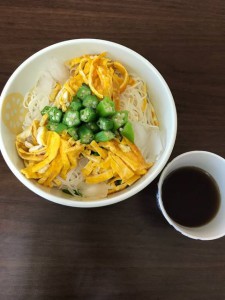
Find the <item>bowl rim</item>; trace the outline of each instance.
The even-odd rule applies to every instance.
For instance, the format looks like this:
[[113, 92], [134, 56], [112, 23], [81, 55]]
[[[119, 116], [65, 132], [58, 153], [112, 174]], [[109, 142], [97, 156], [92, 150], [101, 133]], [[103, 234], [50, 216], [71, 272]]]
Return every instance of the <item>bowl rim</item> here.
[[7, 94], [8, 89], [16, 76], [33, 60], [53, 49], [69, 45], [84, 44], [92, 43], [102, 45], [102, 46], [107, 45], [120, 49], [134, 56], [148, 66], [164, 87], [168, 98], [170, 102], [173, 118], [170, 143], [165, 148], [159, 162], [157, 170], [138, 185], [135, 190], [128, 190], [121, 195], [116, 195], [112, 198], [105, 198], [98, 200], [85, 201], [75, 200], [77, 199], [72, 200], [53, 195], [41, 190], [24, 177], [14, 166], [14, 165], [9, 158], [5, 148], [3, 139], [0, 133], [0, 148], [3, 157], [6, 163], [16, 177], [29, 189], [43, 198], [58, 204], [74, 207], [86, 208], [106, 206], [120, 202], [133, 196], [142, 190], [154, 180], [162, 170], [166, 164], [173, 150], [177, 133], [177, 114], [174, 100], [170, 88], [161, 74], [150, 62], [141, 55], [133, 50], [127, 47], [115, 42], [100, 39], [84, 38], [80, 39], [72, 39], [59, 42], [46, 47], [34, 53], [21, 63], [14, 71], [6, 83], [1, 93], [0, 112], [2, 111], [3, 100]]

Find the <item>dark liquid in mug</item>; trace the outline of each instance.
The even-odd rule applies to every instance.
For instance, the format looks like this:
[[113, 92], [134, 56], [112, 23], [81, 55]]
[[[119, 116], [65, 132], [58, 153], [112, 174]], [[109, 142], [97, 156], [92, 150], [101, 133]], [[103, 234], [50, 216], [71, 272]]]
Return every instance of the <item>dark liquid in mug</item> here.
[[217, 184], [211, 175], [199, 168], [193, 167], [182, 167], [170, 173], [165, 180], [162, 187], [162, 198], [164, 207], [170, 218], [181, 225], [191, 227], [196, 227], [204, 225], [211, 221], [215, 216], [220, 206], [220, 193]]

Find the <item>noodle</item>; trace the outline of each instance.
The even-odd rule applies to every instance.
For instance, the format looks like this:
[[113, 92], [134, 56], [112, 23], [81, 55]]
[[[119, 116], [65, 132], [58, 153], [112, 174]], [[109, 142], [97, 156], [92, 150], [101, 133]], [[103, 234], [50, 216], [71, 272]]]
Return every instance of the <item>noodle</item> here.
[[[130, 120], [132, 121], [136, 121], [140, 122], [144, 124], [153, 125], [152, 123], [151, 112], [151, 104], [149, 100], [148, 101], [148, 97], [146, 89], [145, 84], [138, 76], [134, 75], [132, 77], [136, 84], [132, 85], [128, 85], [125, 91], [121, 94], [120, 99], [120, 105], [121, 109], [130, 111]], [[143, 109], [144, 103], [146, 103], [145, 107]]]

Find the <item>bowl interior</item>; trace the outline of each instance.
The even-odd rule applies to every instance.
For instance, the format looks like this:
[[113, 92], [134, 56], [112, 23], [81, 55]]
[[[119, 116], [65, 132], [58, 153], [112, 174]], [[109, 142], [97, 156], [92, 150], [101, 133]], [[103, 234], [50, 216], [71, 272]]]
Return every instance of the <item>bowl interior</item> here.
[[[49, 200], [65, 205], [83, 207], [88, 207], [101, 206], [115, 203], [130, 197], [144, 188], [156, 177], [165, 165], [170, 155], [174, 145], [176, 135], [177, 123], [176, 111], [172, 95], [166, 83], [158, 71], [145, 59], [135, 52], [123, 46], [107, 41], [86, 39], [62, 42], [46, 48], [36, 53], [19, 66], [8, 81], [1, 95], [1, 130], [0, 141], [2, 154], [8, 165], [17, 178], [30, 189], [41, 196]], [[140, 76], [146, 82], [149, 94], [160, 123], [160, 129], [164, 150], [160, 158], [150, 170], [147, 174], [129, 188], [100, 200], [96, 199], [92, 201], [81, 201], [56, 189], [52, 189], [41, 186], [35, 182], [27, 179], [19, 172], [23, 166], [23, 162], [18, 156], [15, 147], [15, 135], [20, 132], [25, 112], [22, 103], [24, 95], [34, 86], [40, 74], [46, 67], [48, 61], [53, 57], [59, 59], [63, 62], [73, 57], [80, 56], [84, 54], [96, 54], [106, 51], [108, 56], [115, 60], [121, 61], [127, 68], [129, 72], [133, 72]]]

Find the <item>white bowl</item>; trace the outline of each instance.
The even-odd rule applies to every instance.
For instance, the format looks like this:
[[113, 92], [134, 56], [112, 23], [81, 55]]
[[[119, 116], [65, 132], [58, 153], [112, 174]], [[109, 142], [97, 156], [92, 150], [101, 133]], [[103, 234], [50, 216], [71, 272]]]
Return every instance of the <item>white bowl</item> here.
[[[152, 64], [140, 55], [130, 49], [118, 44], [107, 41], [95, 39], [78, 39], [61, 42], [45, 48], [31, 56], [18, 67], [9, 79], [4, 88], [1, 95], [1, 103], [0, 110], [1, 114], [0, 143], [2, 154], [9, 167], [16, 177], [28, 188], [45, 199], [64, 205], [78, 207], [96, 207], [108, 205], [127, 199], [140, 191], [153, 181], [163, 168], [168, 160], [172, 151], [175, 141], [177, 129], [177, 119], [176, 110], [173, 98], [169, 88], [162, 76]], [[104, 199], [89, 201], [82, 201], [64, 193], [58, 189], [43, 187], [33, 180], [29, 180], [21, 174], [20, 169], [23, 168], [23, 162], [18, 155], [15, 146], [15, 136], [21, 129], [24, 113], [22, 106], [22, 101], [23, 97], [35, 84], [40, 74], [45, 68], [47, 62], [50, 58], [55, 57], [64, 61], [76, 56], [80, 56], [84, 54], [100, 53], [106, 51], [111, 58], [121, 61], [129, 70], [134, 72], [142, 78], [147, 83], [148, 91], [150, 96], [160, 123], [160, 129], [162, 138], [164, 145], [164, 149], [160, 158], [148, 172], [148, 173], [134, 184], [124, 190], [111, 195]], [[6, 112], [10, 110], [11, 116]]]

